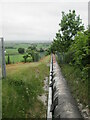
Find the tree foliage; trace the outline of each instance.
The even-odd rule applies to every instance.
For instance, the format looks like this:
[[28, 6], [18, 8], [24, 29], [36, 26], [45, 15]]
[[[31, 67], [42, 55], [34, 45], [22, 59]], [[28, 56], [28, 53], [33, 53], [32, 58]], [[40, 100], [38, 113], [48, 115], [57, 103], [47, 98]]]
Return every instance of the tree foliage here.
[[28, 56], [29, 57], [27, 53], [26, 55], [23, 56], [25, 64], [27, 61]]
[[8, 53], [7, 64], [8, 64], [12, 63], [10, 61], [10, 55]]
[[[83, 94], [88, 94], [85, 92], [89, 92], [87, 90], [87, 88], [90, 88], [89, 72], [90, 68], [90, 64], [89, 60], [90, 56], [90, 25], [88, 29], [89, 30], [84, 30], [84, 26], [81, 21], [80, 16], [76, 16], [76, 14], [74, 10], [73, 11], [69, 11], [69, 13], [65, 14], [67, 13], [62, 12], [62, 16], [61, 23], [59, 25], [60, 27], [52, 43], [51, 47], [51, 51], [53, 51], [53, 53], [57, 53], [58, 58], [60, 62], [60, 64], [65, 64], [65, 65], [66, 67], [67, 65], [66, 64], [70, 64], [68, 66], [72, 67], [73, 67], [75, 71], [73, 71], [76, 76], [78, 75], [75, 73], [79, 73], [77, 71], [79, 70], [80, 79], [77, 79], [77, 87], [78, 85], [78, 84], [85, 85], [84, 93], [79, 96], [83, 98], [85, 95]], [[88, 95], [88, 99], [90, 102], [90, 92]], [[73, 83], [76, 82], [76, 80], [75, 80], [71, 82]], [[73, 79], [73, 76], [71, 75], [70, 74], [71, 78]], [[81, 87], [79, 90], [83, 90]], [[69, 70], [68, 73], [65, 75], [69, 74]], [[68, 70], [71, 69], [70, 67]], [[61, 66], [65, 66], [63, 65], [61, 65]], [[89, 107], [90, 109], [90, 104]], [[86, 97], [85, 99], [87, 99]], [[77, 94], [77, 91], [76, 92]]]
[[24, 54], [25, 50], [24, 48], [18, 48], [18, 52], [21, 54]]
[[70, 13], [65, 14], [67, 13], [62, 12], [62, 17], [61, 21], [59, 25], [59, 29], [57, 33], [56, 34], [55, 38], [52, 45], [52, 48], [55, 52], [55, 50], [58, 51], [63, 52], [67, 52], [70, 46], [73, 42], [75, 37], [76, 36], [78, 31], [83, 31], [84, 29], [84, 25], [82, 23], [82, 19], [81, 21], [80, 16], [76, 16], [75, 10], [71, 11], [70, 9], [69, 12]]
[[40, 51], [40, 52], [44, 52], [44, 50], [41, 46]]
[[31, 46], [30, 45], [26, 51], [28, 55], [27, 59], [28, 58], [32, 58], [33, 63], [34, 62], [38, 61], [40, 57], [38, 52], [37, 51], [36, 46], [32, 46], [34, 45]]
[[79, 67], [81, 69], [81, 73], [83, 77], [84, 80], [87, 79], [88, 73], [88, 71], [90, 67], [89, 59], [90, 55], [89, 56], [90, 52], [90, 26], [89, 29], [85, 31], [84, 29], [84, 25], [82, 23], [82, 19], [81, 21], [80, 16], [76, 16], [76, 14], [74, 10], [73, 11], [69, 11], [69, 13], [66, 13], [62, 12], [62, 18], [60, 23], [59, 26], [60, 27], [52, 43], [51, 47], [51, 51], [56, 52], [58, 52], [58, 55], [60, 59], [61, 63], [66, 63], [76, 66], [74, 67]]
[[70, 47], [69, 51], [72, 51], [74, 55], [73, 60], [74, 62], [75, 60], [75, 64], [78, 65], [80, 66], [78, 67], [82, 67], [81, 68], [86, 66], [88, 63], [88, 59], [87, 59], [89, 55], [89, 44], [88, 46], [89, 43], [88, 34], [85, 34], [88, 32], [81, 33], [80, 31], [75, 38], [75, 40], [71, 46]]

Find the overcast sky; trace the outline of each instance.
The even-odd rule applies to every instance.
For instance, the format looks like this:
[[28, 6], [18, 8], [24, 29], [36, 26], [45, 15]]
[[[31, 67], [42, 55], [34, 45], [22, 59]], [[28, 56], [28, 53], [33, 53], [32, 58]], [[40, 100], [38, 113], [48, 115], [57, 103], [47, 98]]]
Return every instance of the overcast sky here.
[[[60, 0], [62, 1], [57, 2], [57, 0], [52, 0], [52, 3], [51, 0], [40, 2], [40, 0], [37, 1], [39, 2], [34, 2], [37, 0], [3, 0], [1, 4], [0, 5], [0, 14], [2, 14], [2, 20], [1, 22], [1, 17], [0, 20], [0, 36], [2, 32], [2, 34], [6, 41], [7, 40], [16, 40], [21, 41], [19, 40], [37, 41], [35, 40], [44, 41], [52, 41], [55, 36], [55, 35], [59, 28], [59, 24], [61, 19], [61, 12], [64, 11], [67, 13], [71, 8], [71, 10], [75, 9], [76, 10], [76, 14], [81, 16], [81, 18], [86, 27], [87, 27], [88, 23], [88, 0], [82, 0], [82, 2], [80, 2], [80, 0], [77, 1], [79, 2], [70, 2], [70, 0], [66, 0], [68, 1], [66, 3], [65, 0]], [[2, 27], [2, 31], [1, 33], [1, 29]], [[2, 25], [1, 23], [2, 22]]]

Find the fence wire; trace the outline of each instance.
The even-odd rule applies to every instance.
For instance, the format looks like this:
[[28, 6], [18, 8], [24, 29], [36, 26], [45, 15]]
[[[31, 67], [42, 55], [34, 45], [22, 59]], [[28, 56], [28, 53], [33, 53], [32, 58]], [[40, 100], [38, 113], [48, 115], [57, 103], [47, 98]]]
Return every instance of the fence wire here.
[[1, 44], [1, 40], [0, 42], [0, 80], [1, 78], [1, 68], [2, 56], [2, 51]]
[[2, 69], [1, 71], [2, 65], [2, 53], [1, 40], [0, 41], [0, 120], [2, 119], [2, 78], [1, 80], [2, 76]]

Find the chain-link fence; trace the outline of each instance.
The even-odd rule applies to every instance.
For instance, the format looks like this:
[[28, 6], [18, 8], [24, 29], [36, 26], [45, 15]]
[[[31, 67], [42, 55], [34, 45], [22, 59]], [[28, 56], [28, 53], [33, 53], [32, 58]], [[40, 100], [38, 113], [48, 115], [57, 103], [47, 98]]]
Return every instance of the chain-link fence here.
[[56, 54], [58, 58], [58, 60], [61, 64], [65, 63], [65, 53], [61, 53], [57, 52]]
[[2, 49], [1, 44], [1, 39], [0, 41], [0, 80], [1, 78], [1, 68], [2, 56], [2, 51], [1, 53]]
[[1, 71], [2, 65], [2, 50], [1, 39], [0, 42], [0, 120], [2, 119], [2, 78], [1, 80], [2, 76], [2, 69]]

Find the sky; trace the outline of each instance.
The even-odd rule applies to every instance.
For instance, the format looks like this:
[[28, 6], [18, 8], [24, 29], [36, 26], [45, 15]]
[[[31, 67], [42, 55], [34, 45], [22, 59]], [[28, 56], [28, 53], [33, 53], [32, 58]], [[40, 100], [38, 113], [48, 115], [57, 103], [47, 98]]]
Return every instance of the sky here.
[[69, 0], [65, 1], [67, 0], [2, 0], [2, 1], [0, 4], [0, 36], [3, 36], [6, 41], [44, 41], [52, 41], [55, 36], [55, 35], [59, 28], [59, 24], [62, 17], [62, 13], [61, 12], [63, 11], [67, 13], [70, 10], [76, 9], [76, 14], [81, 16], [82, 21], [87, 29], [88, 23], [88, 0], [78, 0], [78, 2], [76, 2]]

